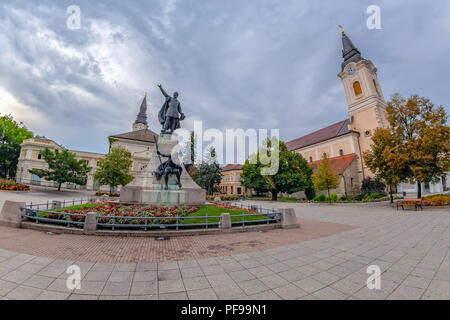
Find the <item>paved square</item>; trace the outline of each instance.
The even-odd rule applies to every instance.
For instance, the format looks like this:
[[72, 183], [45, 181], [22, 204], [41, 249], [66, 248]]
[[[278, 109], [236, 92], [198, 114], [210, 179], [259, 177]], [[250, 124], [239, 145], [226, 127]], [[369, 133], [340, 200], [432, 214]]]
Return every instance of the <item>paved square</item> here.
[[[268, 207], [294, 206], [302, 228], [293, 230], [277, 230], [259, 233], [174, 238], [158, 245], [154, 252], [153, 239], [86, 237], [71, 235], [47, 235], [36, 231], [0, 227], [0, 299], [137, 299], [141, 300], [170, 299], [211, 300], [218, 299], [385, 299], [393, 300], [450, 299], [450, 210], [445, 208], [420, 211], [396, 211], [385, 203], [334, 205], [264, 203]], [[68, 290], [66, 284], [66, 267], [72, 264], [78, 264], [82, 270], [81, 290]], [[366, 285], [369, 276], [366, 272], [368, 265], [378, 265], [381, 270], [381, 290], [369, 290]], [[121, 249], [125, 241], [128, 247], [128, 252]], [[84, 247], [81, 253], [80, 241]]]

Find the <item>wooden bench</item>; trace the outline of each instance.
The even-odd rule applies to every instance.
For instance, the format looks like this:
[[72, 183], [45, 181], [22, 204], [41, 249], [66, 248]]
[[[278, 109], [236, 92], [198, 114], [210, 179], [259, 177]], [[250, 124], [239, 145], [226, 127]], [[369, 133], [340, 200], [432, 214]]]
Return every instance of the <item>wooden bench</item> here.
[[398, 207], [402, 207], [403, 210], [405, 210], [405, 207], [409, 207], [413, 208], [417, 211], [419, 207], [423, 212], [423, 200], [421, 199], [405, 199], [396, 203], [397, 210], [400, 208]]

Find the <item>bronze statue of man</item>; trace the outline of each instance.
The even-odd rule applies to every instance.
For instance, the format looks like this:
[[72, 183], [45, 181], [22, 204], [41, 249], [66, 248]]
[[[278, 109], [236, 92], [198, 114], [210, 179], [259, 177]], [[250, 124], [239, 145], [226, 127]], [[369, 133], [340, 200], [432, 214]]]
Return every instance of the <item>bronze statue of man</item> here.
[[184, 120], [185, 116], [182, 111], [180, 103], [177, 99], [179, 95], [178, 92], [174, 92], [173, 97], [167, 94], [160, 84], [158, 86], [164, 96], [165, 96], [166, 100], [164, 104], [160, 110], [158, 116], [159, 121], [163, 127], [161, 133], [168, 133], [172, 134], [176, 129], [180, 128], [180, 121]]

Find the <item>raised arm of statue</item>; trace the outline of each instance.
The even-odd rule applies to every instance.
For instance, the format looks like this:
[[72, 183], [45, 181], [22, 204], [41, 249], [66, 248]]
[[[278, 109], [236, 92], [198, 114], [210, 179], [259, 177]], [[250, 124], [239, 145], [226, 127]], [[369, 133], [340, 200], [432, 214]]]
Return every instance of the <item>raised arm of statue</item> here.
[[170, 97], [165, 91], [160, 83], [158, 86], [162, 93], [166, 98]]

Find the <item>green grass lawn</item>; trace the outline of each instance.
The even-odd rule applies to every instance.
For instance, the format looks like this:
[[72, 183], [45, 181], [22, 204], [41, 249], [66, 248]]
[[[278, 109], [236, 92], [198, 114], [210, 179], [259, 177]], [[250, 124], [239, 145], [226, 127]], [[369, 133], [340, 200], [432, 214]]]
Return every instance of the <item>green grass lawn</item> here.
[[66, 209], [71, 210], [77, 210], [89, 208], [99, 207], [105, 205], [104, 203], [88, 203], [86, 204], [82, 204], [63, 208], [51, 210], [49, 211], [55, 211], [60, 212], [66, 210]]
[[[233, 210], [211, 206], [202, 206], [200, 210], [189, 216], [192, 217], [204, 217], [208, 215], [208, 223], [220, 223], [220, 215], [223, 213], [230, 213], [232, 222], [242, 222], [243, 217], [232, 217], [237, 215], [248, 214], [245, 218], [245, 222], [249, 222], [259, 220], [265, 220], [267, 216], [263, 215], [251, 214], [247, 212], [240, 210]], [[197, 218], [193, 219], [189, 218], [190, 219], [184, 219], [182, 223], [185, 224], [199, 224], [206, 223], [206, 218]], [[214, 217], [210, 219], [209, 217]]]

